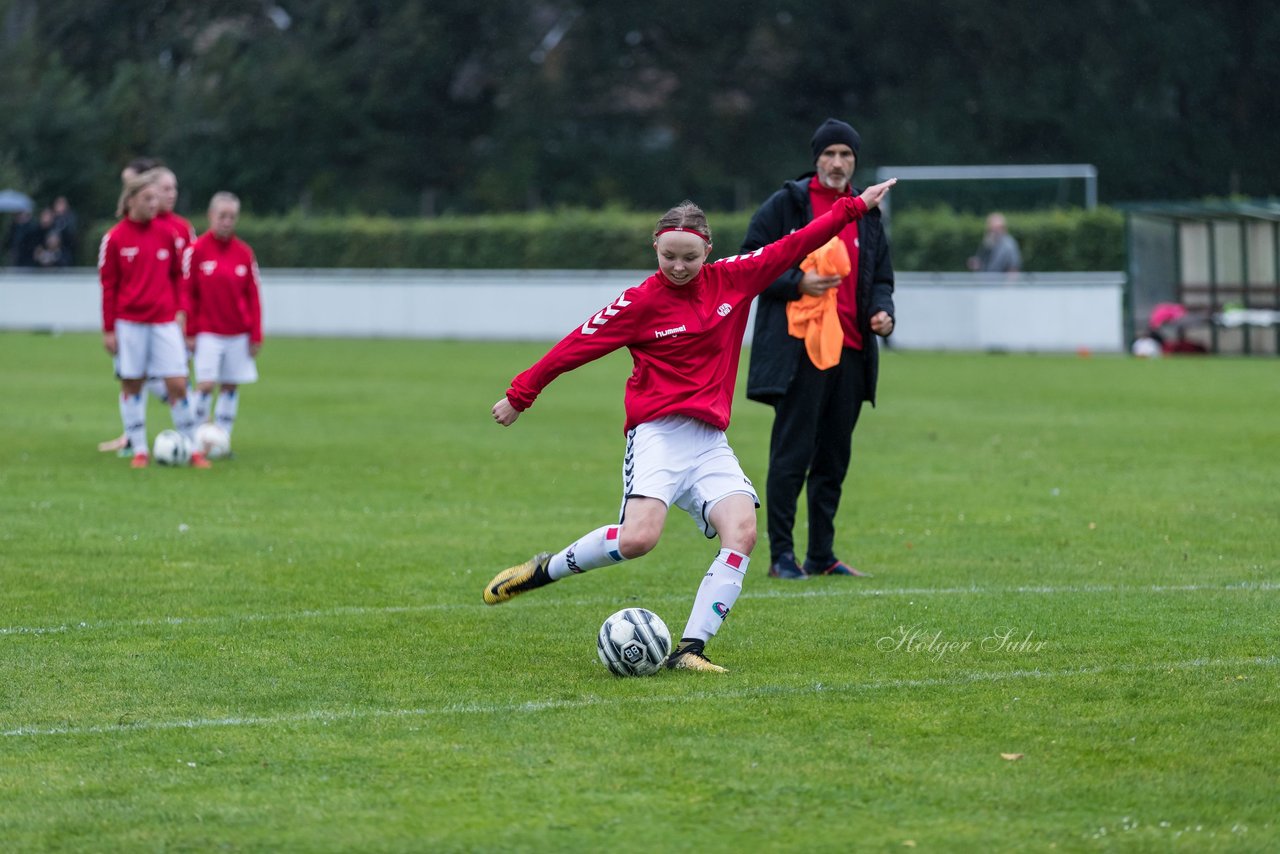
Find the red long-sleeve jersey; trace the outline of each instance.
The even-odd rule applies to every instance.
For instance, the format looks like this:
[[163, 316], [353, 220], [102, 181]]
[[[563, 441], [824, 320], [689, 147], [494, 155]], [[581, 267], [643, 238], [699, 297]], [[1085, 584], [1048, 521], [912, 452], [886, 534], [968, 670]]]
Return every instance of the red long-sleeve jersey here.
[[204, 332], [223, 335], [249, 334], [251, 343], [262, 342], [260, 288], [258, 268], [253, 251], [245, 242], [234, 236], [224, 242], [209, 231], [200, 237], [192, 248], [187, 266], [187, 289], [190, 305], [187, 326], [188, 336]]
[[753, 252], [705, 264], [690, 282], [678, 287], [659, 271], [623, 294], [562, 339], [542, 359], [513, 379], [506, 397], [514, 408], [523, 412], [555, 377], [625, 346], [631, 351], [634, 367], [625, 392], [626, 432], [638, 425], [668, 415], [688, 415], [723, 430], [728, 426], [743, 338], [751, 300], [783, 273], [868, 210], [860, 197], [846, 197], [836, 201], [830, 212], [811, 221], [803, 228]]
[[155, 217], [155, 221], [164, 225], [173, 232], [179, 250], [184, 251], [189, 247], [193, 245], [197, 238], [193, 227], [187, 219], [171, 211], [159, 211]]
[[164, 323], [174, 321], [177, 312], [183, 307], [181, 256], [170, 228], [153, 221], [142, 223], [125, 218], [105, 234], [100, 245], [98, 266], [102, 290], [103, 330], [114, 331], [116, 319], [145, 323]]

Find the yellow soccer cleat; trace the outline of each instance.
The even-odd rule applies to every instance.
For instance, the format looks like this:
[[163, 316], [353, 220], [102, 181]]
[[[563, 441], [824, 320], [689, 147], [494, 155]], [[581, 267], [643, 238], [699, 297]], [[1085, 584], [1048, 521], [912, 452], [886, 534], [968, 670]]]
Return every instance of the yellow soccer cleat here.
[[547, 569], [552, 554], [545, 552], [536, 555], [524, 563], [502, 571], [490, 582], [483, 592], [483, 600], [486, 604], [493, 605], [506, 601], [520, 594], [550, 583], [554, 580], [549, 575]]
[[682, 641], [676, 649], [671, 652], [666, 661], [665, 666], [669, 669], [678, 670], [682, 669], [708, 673], [728, 673], [727, 669], [712, 662], [703, 653], [704, 645], [702, 641], [694, 640], [692, 641]]

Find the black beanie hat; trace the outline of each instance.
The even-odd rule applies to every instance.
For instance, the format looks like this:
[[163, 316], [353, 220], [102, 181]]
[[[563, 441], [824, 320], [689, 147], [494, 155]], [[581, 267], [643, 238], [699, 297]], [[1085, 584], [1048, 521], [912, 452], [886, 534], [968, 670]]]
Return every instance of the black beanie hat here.
[[833, 118], [829, 118], [817, 128], [811, 140], [811, 146], [815, 163], [824, 150], [830, 145], [843, 143], [851, 147], [856, 158], [859, 152], [860, 137], [856, 130], [848, 124]]

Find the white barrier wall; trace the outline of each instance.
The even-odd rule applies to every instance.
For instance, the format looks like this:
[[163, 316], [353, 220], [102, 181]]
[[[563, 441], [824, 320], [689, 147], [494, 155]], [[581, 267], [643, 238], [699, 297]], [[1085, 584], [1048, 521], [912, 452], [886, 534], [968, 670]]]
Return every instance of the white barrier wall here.
[[[335, 337], [406, 337], [513, 340], [554, 340], [648, 275], [648, 271], [536, 271], [268, 270], [263, 271], [264, 335]], [[1066, 351], [1122, 352], [1124, 274], [1031, 274], [1008, 277], [971, 274], [899, 274], [895, 291], [897, 319], [894, 345], [904, 349]], [[95, 270], [77, 269], [62, 271], [0, 271], [0, 330], [98, 331], [100, 327], [100, 290]]]

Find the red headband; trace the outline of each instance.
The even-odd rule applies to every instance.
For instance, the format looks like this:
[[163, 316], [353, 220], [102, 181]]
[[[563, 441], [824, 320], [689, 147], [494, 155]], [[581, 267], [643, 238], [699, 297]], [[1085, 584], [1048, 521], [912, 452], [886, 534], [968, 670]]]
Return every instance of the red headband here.
[[697, 236], [705, 242], [710, 244], [709, 238], [701, 233], [693, 229], [682, 227], [670, 227], [659, 230], [654, 236], [655, 242], [657, 238], [666, 233], [673, 232], [687, 233]]

